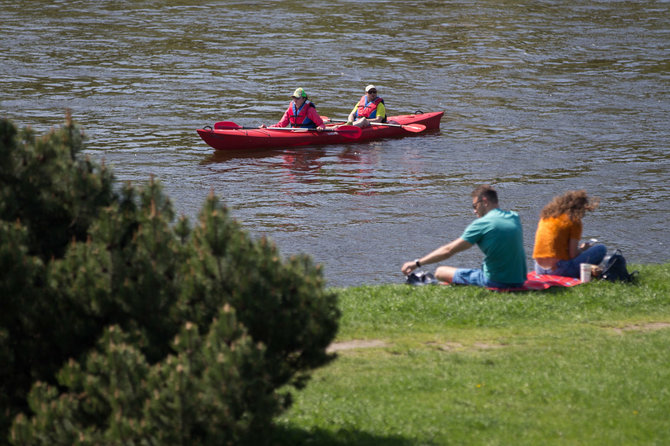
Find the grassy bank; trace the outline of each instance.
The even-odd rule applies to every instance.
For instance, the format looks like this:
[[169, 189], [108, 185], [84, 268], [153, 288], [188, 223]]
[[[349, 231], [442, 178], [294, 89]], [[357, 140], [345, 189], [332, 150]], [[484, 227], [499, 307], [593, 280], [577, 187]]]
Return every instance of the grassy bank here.
[[497, 293], [472, 287], [386, 285], [340, 289], [340, 305], [343, 315], [337, 341], [339, 359], [316, 373], [306, 390], [297, 395], [295, 405], [280, 421], [280, 444], [353, 445], [657, 445], [670, 443], [670, 265], [633, 266], [641, 272], [637, 286], [596, 282], [567, 289], [553, 289], [541, 292]]

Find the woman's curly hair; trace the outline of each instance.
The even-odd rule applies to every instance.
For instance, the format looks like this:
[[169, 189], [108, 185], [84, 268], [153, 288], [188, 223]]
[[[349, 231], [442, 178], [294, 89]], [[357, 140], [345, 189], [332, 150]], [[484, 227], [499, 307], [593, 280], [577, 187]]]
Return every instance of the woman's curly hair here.
[[574, 221], [578, 221], [582, 219], [587, 211], [592, 211], [598, 207], [599, 202], [598, 198], [589, 199], [585, 190], [573, 190], [553, 198], [542, 210], [540, 214], [540, 218], [546, 218], [557, 217], [563, 214], [567, 214], [570, 219]]

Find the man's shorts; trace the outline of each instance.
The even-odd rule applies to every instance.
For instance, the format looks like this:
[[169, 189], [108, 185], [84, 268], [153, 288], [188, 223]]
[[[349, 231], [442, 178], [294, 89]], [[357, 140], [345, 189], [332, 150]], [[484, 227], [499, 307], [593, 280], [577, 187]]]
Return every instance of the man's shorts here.
[[452, 284], [467, 285], [495, 288], [514, 288], [522, 286], [524, 284], [505, 284], [489, 280], [485, 276], [482, 269], [469, 269], [457, 268], [452, 279]]

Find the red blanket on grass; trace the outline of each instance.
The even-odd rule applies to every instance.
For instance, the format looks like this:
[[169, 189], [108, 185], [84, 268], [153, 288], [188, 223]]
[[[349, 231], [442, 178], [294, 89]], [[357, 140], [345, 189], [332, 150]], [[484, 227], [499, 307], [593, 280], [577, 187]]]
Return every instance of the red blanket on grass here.
[[527, 279], [521, 287], [517, 288], [496, 288], [488, 287], [488, 289], [496, 291], [519, 291], [542, 290], [557, 286], [558, 287], [571, 287], [582, 283], [581, 279], [554, 275], [541, 275], [534, 272], [527, 273]]

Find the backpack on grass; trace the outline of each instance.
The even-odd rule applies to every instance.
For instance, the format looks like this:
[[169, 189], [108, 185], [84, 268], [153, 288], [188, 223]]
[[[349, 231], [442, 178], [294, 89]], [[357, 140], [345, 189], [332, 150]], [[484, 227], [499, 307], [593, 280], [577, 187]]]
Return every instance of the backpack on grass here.
[[606, 256], [601, 264], [602, 272], [600, 277], [611, 282], [615, 282], [619, 281], [627, 283], [633, 283], [636, 279], [637, 271], [630, 273], [628, 273], [625, 259], [620, 249], [617, 249], [612, 255]]

